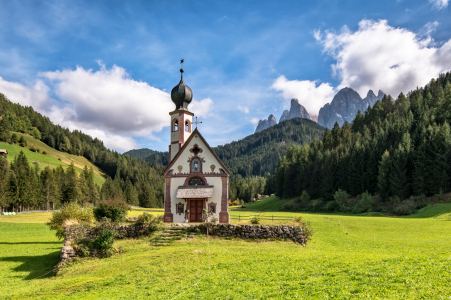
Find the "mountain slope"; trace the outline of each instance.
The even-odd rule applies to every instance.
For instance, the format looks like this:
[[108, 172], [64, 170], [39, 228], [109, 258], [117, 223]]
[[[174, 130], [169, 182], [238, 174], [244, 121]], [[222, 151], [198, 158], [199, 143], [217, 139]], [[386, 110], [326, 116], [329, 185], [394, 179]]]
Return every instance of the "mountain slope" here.
[[[239, 174], [243, 176], [259, 175], [262, 176], [268, 173], [274, 173], [279, 156], [284, 156], [288, 147], [292, 145], [310, 144], [316, 138], [317, 140], [321, 139], [325, 129], [313, 121], [301, 118], [295, 118], [280, 123], [260, 132], [255, 133], [240, 140], [229, 143], [222, 146], [212, 148], [229, 170], [235, 175]], [[159, 152], [145, 149], [127, 151], [125, 155], [142, 159], [143, 153], [148, 153], [151, 155], [143, 159], [147, 161], [153, 160], [154, 162], [158, 160], [162, 161], [167, 159], [167, 152]]]
[[[6, 149], [8, 153], [7, 157], [8, 161], [12, 161], [19, 155], [20, 151], [23, 151], [31, 166], [37, 164], [41, 170], [47, 166], [54, 168], [61, 165], [65, 170], [72, 162], [80, 175], [86, 165], [88, 169], [92, 167], [94, 174], [94, 182], [100, 186], [102, 186], [105, 181], [106, 174], [100, 169], [89, 161], [84, 157], [58, 151], [52, 148], [40, 141], [27, 134], [19, 133], [15, 133], [19, 138], [23, 136], [27, 143], [27, 147], [22, 147], [17, 144], [11, 144], [0, 142], [0, 149]], [[31, 151], [31, 149], [39, 149], [39, 153]], [[46, 154], [42, 154], [45, 150]]]

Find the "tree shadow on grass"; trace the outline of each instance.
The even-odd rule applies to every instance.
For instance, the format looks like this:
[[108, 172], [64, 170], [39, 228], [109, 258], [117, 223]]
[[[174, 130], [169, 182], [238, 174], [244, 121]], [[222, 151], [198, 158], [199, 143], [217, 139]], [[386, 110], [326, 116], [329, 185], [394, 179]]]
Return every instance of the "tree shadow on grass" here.
[[0, 258], [0, 263], [5, 262], [20, 262], [20, 265], [12, 269], [13, 271], [18, 272], [30, 272], [27, 276], [22, 279], [25, 280], [31, 280], [39, 277], [40, 279], [50, 277], [55, 275], [55, 273], [49, 271], [53, 270], [60, 261], [60, 251], [55, 251], [48, 254], [40, 256], [20, 256], [4, 257]]

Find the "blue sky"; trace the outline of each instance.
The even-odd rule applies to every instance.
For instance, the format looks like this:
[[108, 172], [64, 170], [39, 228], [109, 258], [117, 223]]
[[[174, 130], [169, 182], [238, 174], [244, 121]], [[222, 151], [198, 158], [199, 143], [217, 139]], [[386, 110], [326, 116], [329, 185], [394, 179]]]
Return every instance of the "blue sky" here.
[[447, 0], [404, 1], [28, 1], [0, 1], [0, 91], [14, 102], [32, 106], [56, 123], [101, 138], [107, 146], [121, 152], [134, 148], [147, 148], [166, 151], [169, 143], [169, 111], [174, 108], [167, 93], [179, 82], [179, 58], [185, 58], [185, 82], [193, 89], [194, 101], [190, 107], [203, 122], [198, 128], [213, 146], [240, 139], [254, 132], [257, 121], [273, 113], [278, 120], [292, 97], [297, 97], [312, 115], [317, 115], [320, 107], [329, 102], [340, 88], [350, 85], [364, 97], [369, 89], [382, 90], [394, 96], [425, 84], [440, 73], [451, 69], [451, 15]]

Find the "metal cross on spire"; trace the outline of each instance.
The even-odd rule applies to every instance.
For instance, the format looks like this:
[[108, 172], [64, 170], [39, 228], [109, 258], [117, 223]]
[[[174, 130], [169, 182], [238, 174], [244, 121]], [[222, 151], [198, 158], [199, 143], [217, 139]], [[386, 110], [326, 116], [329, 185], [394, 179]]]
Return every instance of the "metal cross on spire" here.
[[193, 122], [196, 126], [197, 129], [197, 125], [202, 123], [202, 121], [198, 121], [197, 117], [196, 116], [196, 120], [197, 121]]

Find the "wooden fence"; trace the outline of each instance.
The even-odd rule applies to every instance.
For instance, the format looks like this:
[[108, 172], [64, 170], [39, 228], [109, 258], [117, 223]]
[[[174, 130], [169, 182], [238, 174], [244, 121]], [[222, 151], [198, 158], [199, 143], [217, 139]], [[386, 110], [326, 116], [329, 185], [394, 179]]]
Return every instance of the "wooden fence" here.
[[294, 219], [294, 217], [276, 216], [270, 215], [272, 216], [264, 215], [247, 215], [249, 216], [243, 215], [230, 215], [230, 219], [237, 220], [239, 221], [244, 220], [242, 221], [248, 220], [252, 218], [257, 218], [261, 220], [265, 220], [276, 221], [280, 220], [285, 221], [293, 221]]

